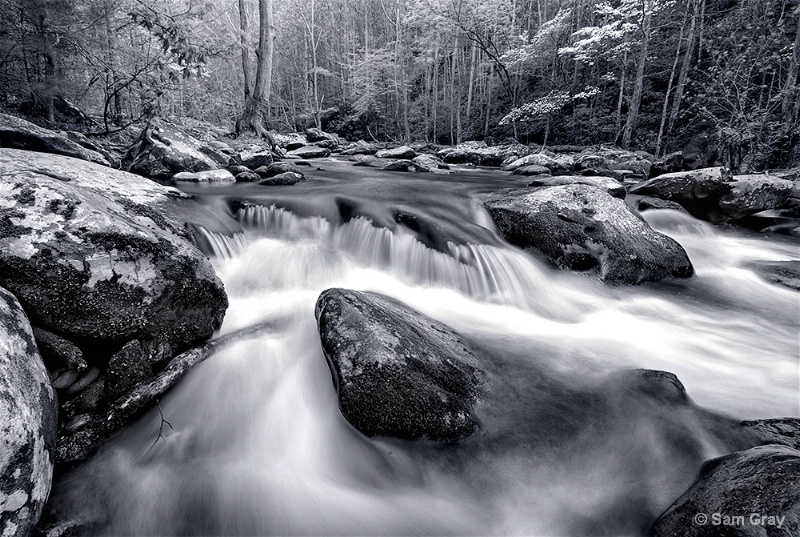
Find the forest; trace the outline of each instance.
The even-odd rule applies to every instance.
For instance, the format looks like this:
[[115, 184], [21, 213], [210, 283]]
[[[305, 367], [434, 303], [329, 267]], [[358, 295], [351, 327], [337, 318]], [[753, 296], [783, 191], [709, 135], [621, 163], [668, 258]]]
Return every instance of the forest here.
[[0, 107], [50, 123], [82, 121], [86, 134], [107, 133], [158, 115], [199, 119], [232, 129], [249, 106], [263, 127], [284, 133], [316, 126], [350, 139], [456, 144], [471, 139], [498, 145], [512, 138], [522, 143], [576, 145], [607, 143], [661, 155], [681, 149], [688, 141], [713, 146], [722, 163], [741, 171], [789, 166], [800, 158], [796, 148], [800, 130], [800, 32], [799, 0], [227, 0], [0, 0]]

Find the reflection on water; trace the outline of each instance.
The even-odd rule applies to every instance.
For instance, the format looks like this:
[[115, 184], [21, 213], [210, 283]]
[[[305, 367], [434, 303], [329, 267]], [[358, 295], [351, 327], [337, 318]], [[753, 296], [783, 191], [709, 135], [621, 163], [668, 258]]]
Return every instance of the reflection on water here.
[[[659, 210], [645, 215], [653, 227], [672, 236], [685, 247], [698, 272], [693, 280], [611, 289], [583, 276], [554, 271], [528, 255], [501, 244], [467, 244], [448, 241], [446, 251], [432, 249], [403, 227], [391, 231], [360, 215], [342, 222], [267, 205], [241, 209], [237, 216], [247, 231], [233, 239], [203, 231], [204, 242], [229, 293], [230, 307], [222, 331], [227, 332], [267, 319], [286, 316], [293, 320], [285, 330], [239, 341], [200, 365], [160, 403], [174, 430], [150, 449], [158, 429], [159, 415], [152, 412], [113, 441], [95, 460], [65, 477], [59, 486], [63, 511], [93, 519], [100, 534], [348, 535], [516, 534], [535, 535], [637, 535], [690, 484], [701, 462], [730, 450], [706, 417], [689, 407], [666, 414], [646, 401], [615, 395], [619, 370], [639, 367], [676, 372], [695, 402], [738, 419], [798, 415], [798, 294], [764, 282], [745, 266], [751, 260], [798, 259], [797, 245], [721, 231], [680, 213]], [[483, 351], [493, 388], [479, 410], [483, 432], [456, 447], [364, 438], [342, 419], [313, 318], [314, 302], [321, 291], [333, 286], [376, 291], [391, 295], [453, 327]], [[464, 194], [447, 201], [490, 234], [488, 217]]]

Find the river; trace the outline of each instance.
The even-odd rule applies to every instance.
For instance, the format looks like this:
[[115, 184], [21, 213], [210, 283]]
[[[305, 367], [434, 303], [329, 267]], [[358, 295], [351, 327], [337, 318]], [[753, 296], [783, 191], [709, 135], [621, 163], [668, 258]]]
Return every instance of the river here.
[[[637, 367], [675, 372], [696, 405], [739, 419], [799, 416], [800, 294], [764, 281], [747, 266], [752, 261], [800, 259], [798, 241], [711, 226], [679, 212], [664, 210], [644, 213], [650, 225], [680, 242], [697, 270], [693, 279], [628, 287], [608, 287], [583, 274], [561, 272], [501, 241], [474, 195], [500, 187], [523, 185], [525, 181], [496, 170], [472, 170], [447, 176], [380, 172], [325, 158], [315, 162], [308, 181], [291, 187], [229, 186], [180, 186], [223, 215], [232, 207], [245, 232], [233, 238], [201, 230], [202, 241], [228, 291], [230, 303], [221, 334], [267, 320], [276, 320], [281, 328], [234, 343], [199, 365], [153, 410], [110, 442], [93, 460], [58, 479], [62, 514], [92, 521], [98, 534], [182, 535], [637, 535], [692, 482], [701, 462], [726, 452], [704, 432], [702, 421], [689, 412], [666, 417], [630, 408], [598, 410], [597, 395], [616, 372]], [[493, 394], [480, 410], [481, 434], [456, 446], [365, 438], [342, 418], [316, 329], [313, 306], [320, 292], [331, 287], [371, 290], [392, 296], [456, 329], [488, 358]], [[692, 447], [675, 446], [673, 428], [680, 427]], [[167, 421], [163, 438], [157, 439], [162, 414]]]

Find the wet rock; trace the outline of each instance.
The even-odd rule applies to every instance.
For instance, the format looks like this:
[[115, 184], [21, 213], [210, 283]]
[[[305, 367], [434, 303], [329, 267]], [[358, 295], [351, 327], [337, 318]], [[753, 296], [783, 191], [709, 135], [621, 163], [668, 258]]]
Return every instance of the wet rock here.
[[269, 178], [260, 180], [259, 184], [263, 186], [280, 186], [293, 185], [305, 180], [305, 178], [302, 174], [289, 171], [280, 173]]
[[222, 169], [218, 169], [201, 172], [182, 172], [175, 174], [172, 178], [173, 181], [184, 182], [207, 183], [234, 183], [236, 180], [234, 176], [228, 170]]
[[47, 372], [37, 349], [29, 322], [16, 298], [4, 289], [0, 288], [0, 395], [0, 485], [0, 525], [3, 537], [26, 537], [31, 534], [41, 514], [50, 491], [53, 467], [57, 420], [57, 402]]
[[[791, 537], [800, 534], [800, 451], [785, 446], [767, 445], [753, 448], [709, 461], [704, 465], [696, 482], [657, 519], [649, 533], [650, 537], [704, 537], [713, 535], [736, 537]], [[741, 518], [724, 520], [724, 516]]]
[[506, 165], [504, 169], [512, 172], [520, 168], [533, 165], [547, 168], [552, 174], [563, 174], [571, 170], [558, 160], [543, 153], [537, 153], [522, 157]]
[[528, 186], [536, 187], [558, 186], [576, 184], [582, 184], [591, 186], [605, 191], [616, 198], [625, 199], [626, 195], [626, 189], [622, 184], [612, 179], [604, 177], [582, 176], [555, 176], [553, 177], [544, 177], [538, 178], [530, 182]]
[[213, 170], [229, 165], [230, 158], [188, 134], [177, 126], [157, 117], [143, 131], [140, 139], [128, 152], [123, 161], [123, 168], [137, 174], [156, 179], [169, 179], [178, 172], [199, 172]]
[[[76, 131], [61, 131], [60, 134], [77, 143], [84, 148], [92, 152], [95, 152], [99, 154], [104, 158], [112, 165], [114, 165], [116, 160], [111, 154], [111, 153], [102, 146], [88, 138], [86, 135]], [[89, 159], [90, 161], [102, 164], [103, 162], [96, 158]]]
[[415, 151], [410, 147], [405, 145], [396, 148], [390, 149], [381, 150], [376, 153], [376, 157], [380, 158], [391, 159], [401, 159], [410, 160], [417, 156]]
[[83, 147], [74, 141], [53, 131], [38, 126], [25, 120], [5, 114], [0, 113], [0, 147], [18, 149], [62, 155], [108, 166], [109, 160], [98, 152]]
[[664, 156], [654, 161], [650, 170], [649, 178], [652, 178], [669, 173], [682, 172], [684, 163], [683, 152], [675, 152]]
[[535, 164], [524, 165], [513, 170], [512, 175], [525, 176], [534, 176], [545, 175], [549, 176], [552, 175], [550, 169], [544, 166]]
[[688, 214], [688, 212], [679, 203], [652, 197], [631, 195], [625, 199], [630, 201], [632, 206], [640, 212], [648, 210], [666, 209], [679, 211]]
[[273, 163], [273, 155], [270, 150], [258, 149], [240, 151], [236, 157], [237, 162], [248, 169], [255, 170], [263, 166], [268, 166]]
[[412, 162], [408, 160], [399, 160], [379, 159], [381, 162], [379, 169], [384, 171], [403, 172], [408, 172], [413, 166]]
[[88, 366], [83, 357], [83, 353], [75, 344], [68, 340], [42, 328], [34, 327], [33, 332], [37, 345], [43, 359], [50, 369], [55, 369], [62, 367], [79, 371], [86, 369]]
[[309, 144], [309, 141], [302, 134], [296, 133], [282, 134], [276, 133], [272, 135], [274, 141], [277, 146], [288, 151], [300, 148]]
[[416, 171], [432, 173], [448, 173], [449, 167], [444, 161], [437, 157], [425, 154], [426, 155], [419, 155], [413, 158], [412, 162]]
[[258, 182], [263, 178], [259, 174], [251, 170], [247, 170], [236, 174], [235, 179], [236, 182]]
[[478, 426], [472, 413], [485, 381], [477, 357], [448, 327], [395, 300], [378, 294], [330, 288], [319, 296], [315, 311], [323, 348], [337, 392], [341, 412], [352, 425], [368, 436], [388, 436], [406, 439], [427, 438], [435, 440], [453, 440], [472, 434]]
[[746, 175], [734, 176], [730, 192], [724, 194], [718, 203], [722, 211], [729, 219], [739, 219], [763, 211], [782, 207], [788, 200], [793, 190], [795, 184], [791, 181], [775, 178], [765, 174], [758, 175]]
[[575, 166], [577, 170], [590, 169], [626, 170], [643, 177], [648, 177], [651, 171], [653, 157], [643, 152], [634, 152], [612, 147], [602, 147], [586, 149], [577, 156]]
[[218, 140], [211, 140], [207, 142], [208, 146], [218, 152], [230, 156], [235, 156], [236, 152], [228, 143]]
[[759, 276], [772, 283], [786, 287], [793, 290], [800, 291], [800, 261], [764, 261], [751, 263], [749, 267], [756, 271]]
[[308, 159], [329, 157], [331, 150], [311, 145], [307, 145], [290, 151], [287, 155], [288, 158], [301, 159]]
[[581, 184], [532, 189], [505, 190], [487, 195], [484, 199], [484, 204], [501, 234], [511, 243], [540, 255], [559, 268], [595, 273], [605, 282], [616, 284], [634, 284], [674, 277], [683, 278], [693, 275], [693, 268], [685, 251], [676, 241], [652, 229], [641, 217], [623, 201], [613, 197], [603, 190]]
[[359, 141], [349, 145], [340, 153], [343, 155], [351, 156], [354, 155], [372, 155], [376, 153], [377, 149], [374, 144], [371, 144], [360, 139]]
[[728, 218], [722, 211], [719, 204], [722, 199], [732, 191], [732, 176], [728, 168], [718, 167], [666, 174], [639, 184], [630, 189], [629, 193], [646, 196], [651, 196], [678, 203], [686, 209], [689, 213], [698, 218], [716, 223], [724, 221]]
[[303, 175], [303, 173], [297, 165], [291, 162], [277, 162], [268, 166], [262, 167], [255, 171], [263, 178], [268, 178], [276, 176], [276, 175], [288, 172]]
[[[339, 146], [339, 138], [337, 135], [325, 132], [318, 128], [310, 128], [305, 130], [305, 136], [308, 142], [314, 144], [314, 143], [327, 142], [331, 143], [333, 148]], [[324, 145], [319, 147], [325, 147]]]
[[769, 419], [746, 421], [741, 422], [740, 425], [747, 434], [752, 435], [754, 445], [778, 444], [787, 446], [796, 449], [800, 449], [800, 418], [778, 418], [776, 419]]

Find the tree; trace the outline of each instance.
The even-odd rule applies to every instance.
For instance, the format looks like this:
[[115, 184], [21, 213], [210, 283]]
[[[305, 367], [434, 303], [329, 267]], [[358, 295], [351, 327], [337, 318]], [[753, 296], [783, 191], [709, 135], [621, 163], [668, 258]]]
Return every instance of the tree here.
[[238, 133], [249, 129], [261, 137], [267, 138], [272, 144], [272, 139], [265, 127], [270, 121], [270, 99], [272, 76], [274, 42], [273, 11], [273, 0], [259, 0], [259, 46], [257, 52], [257, 67], [255, 83], [252, 94], [246, 103], [242, 115], [235, 126]]

